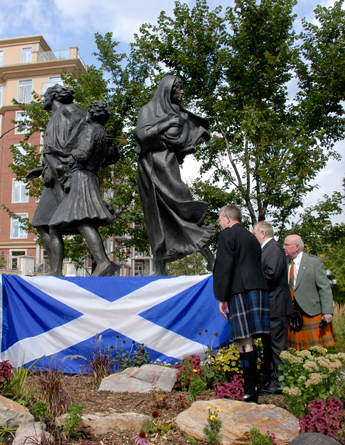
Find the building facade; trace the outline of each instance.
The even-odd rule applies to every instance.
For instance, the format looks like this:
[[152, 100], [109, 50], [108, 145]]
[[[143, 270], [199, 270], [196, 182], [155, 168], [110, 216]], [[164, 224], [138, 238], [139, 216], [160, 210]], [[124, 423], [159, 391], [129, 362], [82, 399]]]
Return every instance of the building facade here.
[[[62, 70], [67, 69], [76, 79], [79, 72], [86, 72], [87, 67], [83, 62], [76, 47], [71, 47], [66, 50], [53, 51], [42, 36], [29, 36], [0, 40], [0, 203], [16, 215], [20, 217], [27, 217], [31, 223], [38, 202], [36, 198], [27, 195], [25, 182], [17, 180], [10, 166], [14, 161], [10, 147], [14, 145], [20, 149], [19, 143], [25, 135], [25, 126], [15, 126], [14, 121], [20, 121], [23, 117], [22, 110], [12, 103], [13, 98], [23, 103], [32, 102], [32, 92], [43, 95], [47, 88], [57, 83], [62, 84], [61, 76]], [[27, 274], [48, 273], [49, 269], [45, 252], [36, 242], [36, 235], [25, 231], [21, 227], [18, 219], [10, 216], [4, 208], [0, 206], [0, 272], [17, 272]], [[105, 241], [105, 247], [110, 259], [116, 262], [119, 268], [117, 275], [126, 276], [137, 276], [150, 275], [154, 272], [152, 257], [132, 249], [127, 262], [121, 262], [115, 254], [117, 242], [115, 237]], [[28, 140], [29, 144], [38, 146], [37, 150], [43, 148], [43, 136], [39, 133], [34, 133]], [[76, 272], [73, 264], [67, 261], [64, 266], [65, 275], [83, 274], [83, 271]], [[91, 265], [86, 263], [85, 268], [91, 270]]]
[[[19, 121], [23, 118], [23, 112], [11, 101], [15, 99], [20, 102], [31, 102], [33, 98], [31, 93], [44, 94], [48, 87], [62, 82], [61, 77], [63, 67], [77, 77], [80, 70], [86, 72], [87, 68], [80, 57], [77, 47], [72, 47], [67, 50], [52, 51], [50, 47], [42, 36], [28, 36], [0, 40], [0, 203], [18, 216], [28, 217], [31, 221], [37, 205], [37, 199], [27, 195], [25, 182], [17, 180], [10, 166], [13, 161], [13, 156], [10, 149], [11, 145], [17, 146], [23, 138], [25, 131], [25, 127], [16, 127], [12, 120]], [[35, 258], [35, 269], [44, 271], [45, 251], [35, 243], [35, 235], [27, 232], [21, 228], [18, 219], [11, 217], [2, 206], [0, 212], [0, 268], [8, 270], [14, 270], [19, 269], [19, 257], [27, 256]], [[42, 146], [42, 137], [40, 133], [34, 133], [27, 142], [32, 145]]]

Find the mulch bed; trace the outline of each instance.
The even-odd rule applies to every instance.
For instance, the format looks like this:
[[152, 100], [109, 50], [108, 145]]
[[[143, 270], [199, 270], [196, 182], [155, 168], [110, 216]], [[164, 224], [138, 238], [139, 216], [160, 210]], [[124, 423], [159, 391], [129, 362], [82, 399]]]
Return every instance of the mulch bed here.
[[[153, 391], [147, 394], [137, 393], [113, 393], [106, 391], [98, 391], [92, 380], [91, 376], [79, 375], [63, 375], [63, 387], [71, 404], [79, 404], [84, 407], [83, 414], [121, 412], [132, 412], [150, 415], [156, 409], [159, 413], [159, 417], [155, 419], [156, 424], [166, 425], [172, 422], [180, 412], [188, 408], [189, 404], [188, 393], [174, 390], [169, 393]], [[84, 435], [71, 437], [69, 443], [79, 445], [87, 443], [97, 445], [134, 445], [134, 437], [140, 431], [129, 431], [125, 433], [120, 433], [113, 432], [98, 438]], [[173, 425], [173, 428], [166, 434], [148, 434], [147, 439], [150, 444], [166, 444], [170, 442], [176, 445], [189, 445], [195, 442], [188, 440], [188, 436]], [[260, 395], [258, 404], [272, 404], [286, 409], [284, 397], [280, 395]], [[215, 398], [214, 390], [208, 390], [199, 394], [197, 400], [211, 400]], [[33, 385], [37, 377], [32, 376], [28, 383]], [[206, 445], [207, 441], [198, 441], [198, 445]]]

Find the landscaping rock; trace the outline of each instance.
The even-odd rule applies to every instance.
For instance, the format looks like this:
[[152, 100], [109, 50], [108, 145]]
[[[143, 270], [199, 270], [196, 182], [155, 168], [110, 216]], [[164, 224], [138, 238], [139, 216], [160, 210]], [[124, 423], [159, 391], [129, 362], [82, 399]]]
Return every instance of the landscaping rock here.
[[100, 436], [113, 431], [124, 432], [129, 430], [140, 431], [145, 428], [150, 418], [149, 416], [136, 413], [115, 413], [111, 414], [105, 413], [98, 413], [94, 414], [86, 414], [82, 416], [83, 420], [76, 430], [97, 436]]
[[46, 432], [45, 431], [45, 424], [38, 422], [33, 422], [21, 425], [16, 432], [14, 440], [12, 445], [39, 445], [42, 443], [46, 444], [49, 443], [53, 443], [54, 439], [52, 435]]
[[100, 391], [104, 390], [114, 392], [134, 392], [145, 393], [154, 390], [161, 390], [170, 392], [172, 389], [177, 379], [177, 373], [176, 369], [155, 365], [144, 365], [139, 368], [133, 367], [120, 372], [109, 376], [103, 379], [99, 388]]
[[18, 403], [7, 398], [3, 396], [0, 396], [0, 424], [7, 426], [20, 425], [27, 423], [33, 422], [34, 418], [27, 409]]
[[289, 444], [293, 439], [299, 435], [299, 423], [296, 417], [284, 410], [273, 405], [260, 405], [224, 399], [218, 399], [209, 401], [197, 401], [187, 410], [179, 414], [176, 419], [176, 423], [181, 429], [181, 430], [199, 440], [205, 439], [204, 428], [207, 424], [208, 412], [206, 408], [210, 406], [213, 412], [218, 408], [222, 411], [217, 415], [221, 421], [222, 425], [219, 437], [221, 445], [244, 444], [247, 440], [244, 434], [256, 426], [263, 434], [269, 432], [274, 434], [278, 443], [281, 445]]
[[340, 445], [340, 443], [334, 439], [328, 436], [318, 433], [302, 433], [301, 435], [297, 437], [292, 441], [291, 441], [290, 445]]

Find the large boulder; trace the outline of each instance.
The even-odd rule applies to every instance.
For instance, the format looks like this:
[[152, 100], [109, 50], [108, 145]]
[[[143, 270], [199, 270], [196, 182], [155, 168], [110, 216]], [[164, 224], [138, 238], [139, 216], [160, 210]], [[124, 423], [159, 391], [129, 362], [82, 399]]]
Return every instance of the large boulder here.
[[260, 405], [225, 399], [219, 399], [208, 401], [197, 401], [187, 410], [179, 414], [176, 419], [176, 424], [186, 433], [199, 440], [205, 439], [204, 428], [207, 424], [207, 420], [209, 413], [206, 407], [211, 407], [212, 412], [219, 408], [218, 418], [221, 422], [220, 441], [221, 445], [243, 444], [249, 440], [244, 435], [256, 426], [263, 433], [269, 432], [274, 434], [278, 443], [281, 445], [289, 444], [293, 439], [299, 435], [299, 423], [297, 418], [283, 409], [279, 408], [274, 405]]
[[27, 423], [33, 422], [34, 418], [27, 409], [18, 403], [7, 398], [3, 396], [0, 396], [0, 421], [2, 425], [8, 426], [21, 425]]
[[114, 392], [133, 392], [146, 393], [152, 390], [163, 391], [171, 391], [177, 379], [177, 369], [154, 365], [144, 365], [139, 368], [135, 367], [128, 368], [121, 372], [108, 376], [103, 379], [99, 388], [100, 391], [104, 390]]
[[32, 422], [30, 423], [21, 425], [16, 432], [16, 434], [12, 445], [40, 445], [41, 443], [45, 444], [54, 442], [53, 436], [45, 431], [45, 424], [38, 422]]
[[290, 444], [291, 445], [340, 445], [340, 443], [334, 439], [328, 436], [318, 433], [302, 433], [302, 434], [294, 439]]
[[[150, 417], [146, 415], [128, 412], [129, 413], [107, 413], [85, 414], [82, 417], [82, 421], [76, 429], [94, 436], [101, 436], [113, 431], [121, 432], [130, 431], [139, 431], [144, 430], [150, 418]], [[62, 426], [66, 417], [66, 414], [59, 417], [56, 421], [57, 426]]]

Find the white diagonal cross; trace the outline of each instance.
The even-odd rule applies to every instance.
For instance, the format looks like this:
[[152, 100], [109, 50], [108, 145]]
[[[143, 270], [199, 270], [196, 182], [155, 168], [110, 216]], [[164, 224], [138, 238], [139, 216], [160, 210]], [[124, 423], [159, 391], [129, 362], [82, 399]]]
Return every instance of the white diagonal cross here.
[[183, 276], [175, 278], [156, 280], [134, 291], [115, 301], [110, 302], [91, 292], [86, 290], [71, 282], [53, 277], [20, 277], [30, 284], [53, 298], [83, 314], [78, 318], [36, 336], [18, 341], [7, 350], [2, 353], [2, 360], [9, 359], [12, 365], [16, 367], [36, 359], [44, 355], [49, 356], [97, 335], [107, 329], [112, 329], [160, 353], [180, 359], [191, 354], [204, 355], [203, 345], [164, 328], [137, 315], [169, 299], [205, 279], [205, 276]]

